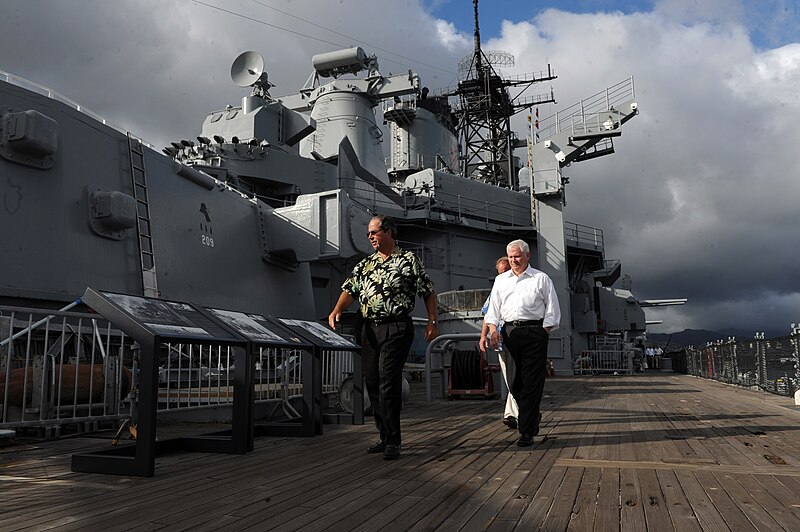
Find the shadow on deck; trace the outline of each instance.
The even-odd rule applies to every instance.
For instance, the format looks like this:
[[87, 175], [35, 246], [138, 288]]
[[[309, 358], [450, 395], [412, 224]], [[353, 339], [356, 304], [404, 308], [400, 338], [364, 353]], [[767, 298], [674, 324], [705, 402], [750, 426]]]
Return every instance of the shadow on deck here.
[[403, 414], [404, 443], [401, 459], [389, 462], [364, 450], [377, 439], [373, 426], [325, 425], [324, 435], [311, 438], [258, 438], [253, 453], [238, 455], [180, 453], [157, 457], [155, 478], [131, 478], [72, 473], [69, 468], [71, 454], [109, 445], [106, 436], [70, 438], [46, 443], [20, 443], [0, 448], [0, 508], [3, 529], [116, 530], [146, 529], [239, 530], [599, 530], [800, 530], [800, 412], [789, 399], [678, 374], [651, 372], [645, 375], [560, 377], [547, 380], [541, 433], [531, 448], [517, 448], [515, 432], [502, 425], [500, 400], [438, 400], [426, 404], [421, 383], [413, 383], [412, 397]]

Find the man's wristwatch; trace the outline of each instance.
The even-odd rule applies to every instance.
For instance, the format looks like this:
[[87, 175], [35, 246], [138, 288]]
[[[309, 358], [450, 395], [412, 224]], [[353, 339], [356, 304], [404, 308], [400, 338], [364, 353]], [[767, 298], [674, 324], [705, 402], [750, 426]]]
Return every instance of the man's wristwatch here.
[[428, 323], [428, 324], [435, 325], [437, 324], [437, 320], [430, 320], [429, 318]]

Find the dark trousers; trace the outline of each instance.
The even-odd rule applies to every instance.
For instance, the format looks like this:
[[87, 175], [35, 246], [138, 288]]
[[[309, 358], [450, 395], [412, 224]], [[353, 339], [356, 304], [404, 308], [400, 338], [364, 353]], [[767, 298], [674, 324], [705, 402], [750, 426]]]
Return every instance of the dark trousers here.
[[541, 325], [515, 327], [506, 323], [502, 330], [504, 341], [516, 366], [516, 371], [512, 385], [512, 393], [517, 401], [519, 408], [519, 430], [520, 434], [537, 435], [539, 430], [538, 421], [546, 374], [547, 347], [549, 335]]
[[380, 324], [367, 320], [364, 326], [362, 337], [362, 356], [366, 389], [373, 407], [375, 423], [380, 433], [380, 439], [388, 444], [399, 445], [401, 442], [400, 415], [402, 404], [402, 373], [414, 336], [413, 321], [409, 318], [405, 320]]

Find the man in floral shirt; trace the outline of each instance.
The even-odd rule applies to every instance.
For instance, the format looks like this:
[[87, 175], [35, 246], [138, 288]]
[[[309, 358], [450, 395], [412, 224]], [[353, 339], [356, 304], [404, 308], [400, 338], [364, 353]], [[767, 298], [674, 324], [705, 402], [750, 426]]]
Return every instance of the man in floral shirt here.
[[359, 302], [360, 311], [365, 321], [362, 336], [362, 354], [366, 388], [374, 410], [375, 422], [380, 432], [380, 441], [367, 449], [367, 453], [383, 453], [384, 460], [399, 458], [401, 441], [400, 412], [402, 404], [402, 373], [414, 336], [414, 329], [410, 314], [414, 308], [416, 294], [423, 298], [427, 309], [428, 321], [425, 331], [425, 339], [429, 341], [438, 335], [437, 322], [436, 296], [432, 283], [423, 266], [413, 253], [399, 249], [396, 243], [397, 228], [393, 220], [384, 216], [375, 216], [368, 224], [368, 237], [376, 252], [358, 263], [349, 278], [343, 283], [341, 296], [329, 316], [329, 324], [334, 330], [343, 313], [355, 300]]

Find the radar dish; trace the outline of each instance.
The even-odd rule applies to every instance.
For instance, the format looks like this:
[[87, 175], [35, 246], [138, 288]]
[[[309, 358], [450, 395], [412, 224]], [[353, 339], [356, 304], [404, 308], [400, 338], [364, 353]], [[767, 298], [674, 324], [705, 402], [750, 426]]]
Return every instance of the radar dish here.
[[231, 78], [236, 85], [241, 87], [256, 86], [260, 86], [266, 88], [270, 86], [268, 81], [267, 74], [264, 70], [264, 59], [258, 52], [252, 51], [248, 51], [239, 55], [232, 64], [231, 71]]

